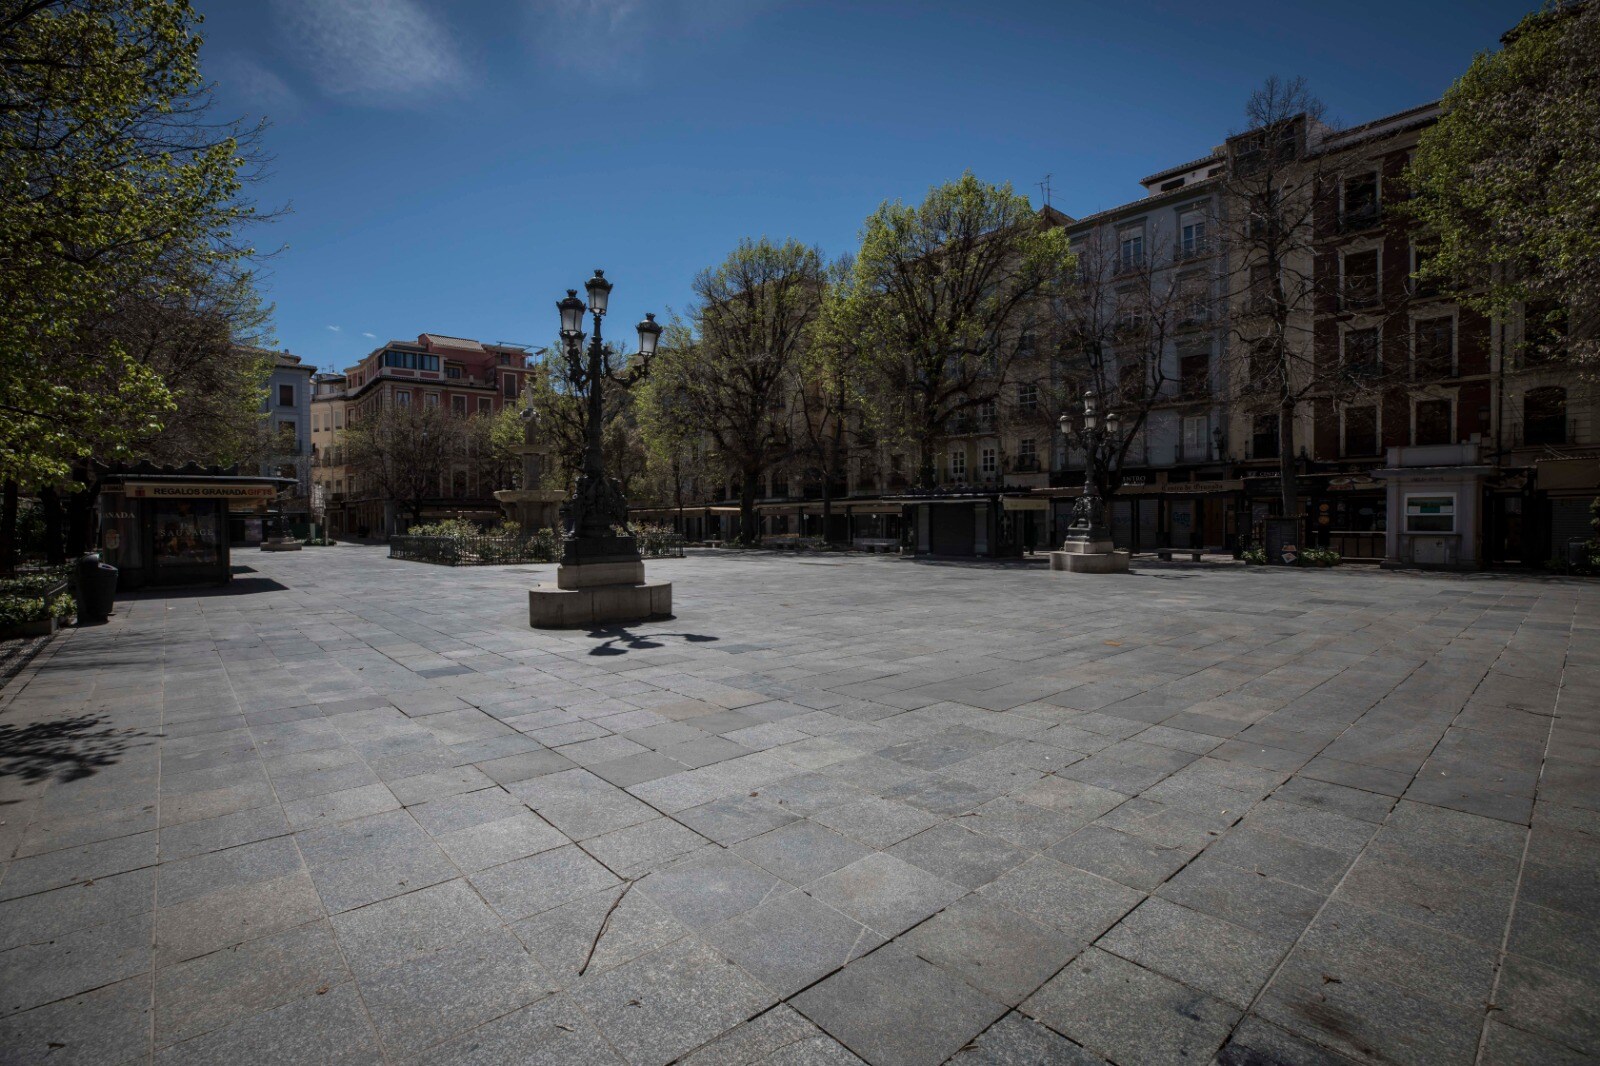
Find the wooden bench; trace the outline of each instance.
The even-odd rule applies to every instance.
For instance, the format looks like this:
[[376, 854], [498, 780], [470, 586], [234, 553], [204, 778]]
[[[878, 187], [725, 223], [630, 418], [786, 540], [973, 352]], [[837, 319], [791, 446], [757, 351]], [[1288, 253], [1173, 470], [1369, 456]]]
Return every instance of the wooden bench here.
[[888, 552], [899, 551], [899, 540], [895, 538], [877, 538], [857, 537], [853, 543], [853, 547], [857, 550], [869, 553]]
[[1187, 555], [1192, 562], [1202, 561], [1203, 549], [1189, 549], [1163, 548], [1157, 550], [1157, 556], [1162, 561], [1172, 561], [1174, 554]]

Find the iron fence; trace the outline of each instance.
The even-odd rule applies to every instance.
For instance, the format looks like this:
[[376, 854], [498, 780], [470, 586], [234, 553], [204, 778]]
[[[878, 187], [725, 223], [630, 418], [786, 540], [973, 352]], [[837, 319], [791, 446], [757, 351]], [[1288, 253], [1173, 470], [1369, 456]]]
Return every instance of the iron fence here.
[[679, 533], [647, 534], [637, 534], [637, 542], [641, 555], [651, 558], [672, 557], [684, 557], [686, 538]]
[[[400, 535], [389, 538], [389, 558], [454, 566], [534, 564], [556, 562], [560, 556], [561, 544], [546, 537], [522, 537], [484, 534], [476, 536], [432, 536]], [[641, 555], [650, 558], [683, 557], [687, 538], [677, 533], [638, 534], [637, 542]]]
[[556, 548], [548, 540], [511, 536], [485, 535], [478, 536], [421, 536], [403, 535], [391, 537], [389, 558], [454, 566], [548, 563], [556, 560]]

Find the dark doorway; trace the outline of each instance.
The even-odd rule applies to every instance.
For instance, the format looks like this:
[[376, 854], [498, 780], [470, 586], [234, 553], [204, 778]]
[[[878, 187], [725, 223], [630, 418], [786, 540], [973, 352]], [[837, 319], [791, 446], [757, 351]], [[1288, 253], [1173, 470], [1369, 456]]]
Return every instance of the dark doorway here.
[[1521, 494], [1489, 493], [1486, 497], [1485, 515], [1487, 519], [1484, 537], [1486, 560], [1492, 565], [1520, 565], [1526, 562], [1527, 529], [1525, 523], [1527, 502]]
[[973, 512], [969, 506], [958, 504], [932, 505], [928, 507], [929, 514], [930, 552], [937, 555], [972, 556], [975, 552], [975, 534]]

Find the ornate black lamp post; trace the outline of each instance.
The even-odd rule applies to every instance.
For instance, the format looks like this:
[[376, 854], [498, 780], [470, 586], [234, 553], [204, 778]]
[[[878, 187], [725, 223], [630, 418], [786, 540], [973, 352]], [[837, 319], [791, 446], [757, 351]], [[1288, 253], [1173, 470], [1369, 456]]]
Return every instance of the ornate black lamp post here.
[[[1072, 515], [1065, 540], [1082, 544], [1109, 544], [1111, 534], [1106, 522], [1105, 505], [1099, 493], [1097, 469], [1101, 452], [1108, 442], [1115, 444], [1119, 433], [1119, 418], [1115, 411], [1108, 413], [1103, 429], [1100, 423], [1095, 395], [1092, 390], [1086, 390], [1084, 397], [1083, 424], [1083, 438], [1085, 457], [1085, 479], [1081, 495], [1074, 501]], [[1063, 414], [1058, 422], [1064, 436], [1070, 440], [1073, 429], [1071, 415]]]
[[635, 538], [616, 532], [627, 525], [627, 505], [618, 480], [606, 478], [602, 443], [604, 390], [606, 381], [626, 389], [646, 374], [663, 330], [650, 313], [638, 325], [639, 357], [626, 374], [618, 375], [610, 365], [602, 342], [602, 321], [607, 312], [612, 283], [598, 269], [585, 284], [588, 312], [592, 315], [593, 331], [585, 354], [583, 320], [586, 304], [573, 289], [558, 303], [568, 380], [586, 402], [586, 434], [582, 468], [566, 511], [573, 525], [564, 542], [563, 565], [639, 560]]

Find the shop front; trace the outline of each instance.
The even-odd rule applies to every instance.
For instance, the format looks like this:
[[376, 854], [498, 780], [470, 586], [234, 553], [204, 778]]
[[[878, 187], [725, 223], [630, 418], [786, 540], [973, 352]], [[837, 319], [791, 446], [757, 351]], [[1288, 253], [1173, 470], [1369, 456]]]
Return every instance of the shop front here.
[[1536, 460], [1534, 481], [1538, 495], [1538, 517], [1546, 535], [1537, 550], [1544, 558], [1560, 566], [1588, 554], [1583, 546], [1597, 535], [1591, 524], [1594, 515], [1591, 509], [1600, 492], [1600, 458], [1590, 457]]
[[1002, 518], [1009, 530], [1003, 530], [1003, 537], [1017, 542], [1024, 554], [1051, 550], [1054, 546], [1052, 539], [1051, 516], [1051, 501], [1044, 497], [1030, 497], [1006, 496], [1001, 498]]
[[[1160, 479], [1148, 484], [1141, 478], [1130, 478], [1110, 499], [1107, 510], [1113, 545], [1120, 550], [1149, 553], [1168, 548], [1187, 548], [1232, 551], [1237, 547], [1242, 482], [1236, 479], [1168, 482]], [[1055, 529], [1065, 529], [1070, 522], [1071, 509], [1080, 489], [1051, 489]]]
[[120, 569], [119, 588], [130, 589], [150, 585], [225, 584], [231, 577], [229, 524], [231, 516], [242, 515], [246, 523], [266, 519], [269, 505], [285, 483], [293, 484], [293, 479], [221, 475], [142, 473], [110, 476], [102, 483], [100, 499], [100, 544], [103, 559]]
[[1365, 474], [1338, 474], [1334, 475], [1310, 475], [1299, 480], [1309, 483], [1306, 521], [1309, 545], [1337, 551], [1345, 561], [1376, 562], [1384, 558], [1388, 510], [1387, 490], [1383, 481]]
[[[1024, 550], [1024, 523], [1017, 518], [1026, 511], [1007, 510], [1005, 501], [1014, 497], [995, 493], [953, 493], [901, 499], [898, 503], [901, 508], [905, 541], [915, 555], [985, 558], [1019, 558]], [[1029, 499], [1026, 493], [1013, 494], [1016, 499]]]

